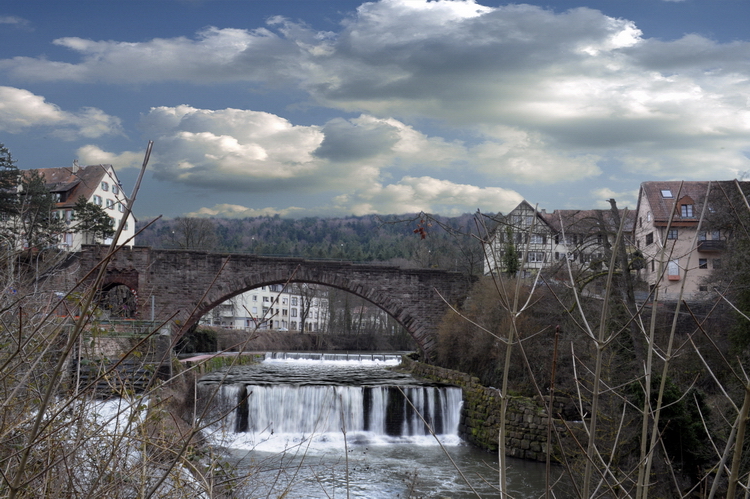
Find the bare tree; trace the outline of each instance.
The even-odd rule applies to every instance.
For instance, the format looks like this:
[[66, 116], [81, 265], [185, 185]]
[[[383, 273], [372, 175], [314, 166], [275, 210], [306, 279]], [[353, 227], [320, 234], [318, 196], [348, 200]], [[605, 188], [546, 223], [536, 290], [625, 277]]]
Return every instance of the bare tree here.
[[215, 225], [211, 219], [201, 218], [179, 217], [173, 221], [168, 238], [170, 246], [181, 249], [206, 250], [208, 251], [216, 249], [217, 243], [217, 239]]

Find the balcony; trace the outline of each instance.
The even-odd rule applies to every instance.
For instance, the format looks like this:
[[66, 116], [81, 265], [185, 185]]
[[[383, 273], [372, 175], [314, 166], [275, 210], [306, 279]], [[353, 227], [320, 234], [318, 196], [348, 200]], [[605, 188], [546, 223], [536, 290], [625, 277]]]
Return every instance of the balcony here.
[[725, 241], [719, 240], [698, 240], [697, 250], [700, 252], [719, 252], [725, 250]]

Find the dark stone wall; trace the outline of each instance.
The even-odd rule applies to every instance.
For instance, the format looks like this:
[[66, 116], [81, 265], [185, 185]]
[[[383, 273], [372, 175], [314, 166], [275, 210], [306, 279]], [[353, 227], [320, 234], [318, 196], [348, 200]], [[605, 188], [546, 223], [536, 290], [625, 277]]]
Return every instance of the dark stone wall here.
[[[483, 449], [496, 452], [498, 448], [501, 407], [501, 399], [499, 390], [481, 385], [478, 378], [460, 372], [418, 362], [405, 357], [402, 367], [416, 376], [436, 381], [460, 386], [463, 390], [463, 403], [459, 434], [465, 440]], [[506, 455], [536, 461], [546, 461], [548, 422], [546, 403], [534, 398], [511, 396], [509, 400], [506, 415]], [[565, 422], [556, 418], [552, 418], [552, 460], [560, 462], [562, 457], [561, 448], [573, 455], [578, 447], [570, 433], [572, 429], [578, 439], [582, 436], [580, 422]], [[572, 402], [567, 398], [557, 396], [553, 403], [556, 413], [562, 413], [565, 406]], [[555, 428], [562, 439], [562, 448], [555, 437]]]
[[[415, 339], [427, 358], [432, 358], [436, 345], [436, 330], [449, 304], [458, 305], [467, 295], [472, 281], [460, 273], [429, 269], [406, 269], [390, 266], [368, 265], [337, 261], [312, 261], [294, 258], [276, 258], [242, 254], [221, 254], [187, 250], [156, 250], [146, 247], [121, 248], [112, 258], [107, 268], [106, 282], [125, 281], [137, 294], [139, 318], [150, 319], [152, 298], [154, 303], [154, 319], [159, 320], [174, 320], [184, 329], [191, 327], [203, 315], [222, 302], [245, 291], [264, 285], [298, 282], [314, 283], [338, 288], [362, 297], [379, 306], [395, 318]], [[79, 277], [83, 277], [106, 255], [107, 247], [90, 245], [84, 247], [77, 257]]]

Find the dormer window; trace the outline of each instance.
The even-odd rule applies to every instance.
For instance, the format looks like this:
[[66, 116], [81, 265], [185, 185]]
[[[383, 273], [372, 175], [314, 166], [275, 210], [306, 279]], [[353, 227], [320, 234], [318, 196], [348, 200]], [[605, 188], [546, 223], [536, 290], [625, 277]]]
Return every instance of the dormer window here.
[[673, 196], [671, 189], [662, 189], [661, 192], [662, 197], [666, 199], [670, 199], [674, 197]]
[[695, 207], [691, 204], [685, 204], [681, 205], [681, 216], [684, 218], [692, 218], [694, 217], [693, 212], [694, 214], [694, 210], [692, 209]]
[[108, 183], [103, 181], [102, 183], [101, 181], [101, 189], [104, 191], [108, 191], [109, 187]]

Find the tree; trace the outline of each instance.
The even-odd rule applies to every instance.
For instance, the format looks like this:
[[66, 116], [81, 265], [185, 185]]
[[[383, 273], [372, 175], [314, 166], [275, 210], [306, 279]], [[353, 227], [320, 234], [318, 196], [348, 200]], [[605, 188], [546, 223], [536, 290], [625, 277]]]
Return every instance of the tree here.
[[13, 160], [10, 151], [2, 144], [0, 144], [0, 215], [6, 218], [10, 216], [15, 216], [18, 212], [18, 189], [20, 173]]
[[179, 217], [174, 220], [168, 238], [170, 246], [181, 249], [206, 250], [211, 250], [215, 249], [217, 245], [216, 230], [214, 222], [210, 219], [200, 218]]
[[510, 227], [506, 227], [506, 238], [503, 259], [503, 264], [506, 273], [510, 276], [514, 276], [520, 269], [519, 262], [519, 255], [513, 242], [513, 233]]
[[64, 221], [56, 215], [57, 198], [46, 187], [44, 177], [35, 170], [30, 170], [22, 175], [17, 216], [13, 217], [13, 221], [10, 225], [13, 237], [26, 248], [33, 248], [42, 249], [56, 244], [59, 236], [65, 229]]
[[107, 215], [105, 211], [99, 206], [87, 201], [82, 195], [77, 200], [74, 206], [74, 212], [72, 219], [75, 224], [70, 231], [80, 233], [84, 236], [84, 243], [94, 243], [113, 236], [115, 231], [114, 228], [113, 219]]

